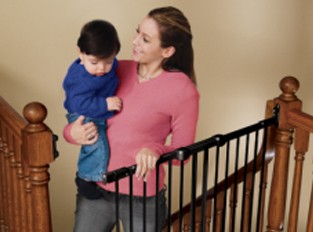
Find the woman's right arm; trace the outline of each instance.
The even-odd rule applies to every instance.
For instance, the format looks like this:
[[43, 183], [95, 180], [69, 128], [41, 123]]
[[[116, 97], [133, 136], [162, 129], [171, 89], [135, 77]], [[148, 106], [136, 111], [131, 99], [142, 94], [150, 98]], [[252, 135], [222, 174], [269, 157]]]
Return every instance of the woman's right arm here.
[[79, 116], [76, 121], [70, 124], [68, 124], [64, 127], [63, 132], [63, 136], [67, 142], [72, 143], [70, 144], [88, 145], [92, 144], [96, 142], [98, 138], [98, 134], [96, 126], [91, 122], [85, 124], [83, 123], [84, 117], [85, 116]]

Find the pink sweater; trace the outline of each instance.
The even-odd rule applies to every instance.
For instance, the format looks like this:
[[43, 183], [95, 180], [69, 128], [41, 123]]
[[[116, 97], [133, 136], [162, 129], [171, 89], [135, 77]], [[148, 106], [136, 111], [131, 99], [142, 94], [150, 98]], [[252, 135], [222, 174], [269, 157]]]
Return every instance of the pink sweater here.
[[[199, 102], [199, 95], [195, 86], [187, 76], [180, 72], [164, 72], [156, 78], [146, 82], [139, 83], [137, 77], [137, 63], [132, 61], [119, 61], [118, 70], [117, 74], [120, 81], [116, 95], [122, 99], [123, 103], [123, 107], [121, 111], [113, 117], [108, 120], [108, 125], [107, 132], [110, 149], [110, 159], [108, 167], [108, 171], [112, 171], [117, 169], [135, 164], [135, 157], [138, 151], [144, 147], [149, 148], [159, 155], [166, 153], [183, 146], [186, 146], [194, 142], [198, 116]], [[156, 177], [156, 171], [151, 171], [147, 181], [147, 196], [155, 195]], [[139, 196], [143, 196], [143, 186], [142, 181], [133, 176], [133, 194]], [[129, 177], [121, 180], [119, 186], [120, 193], [129, 194]], [[164, 186], [165, 172], [162, 166], [160, 169], [160, 181], [159, 186], [160, 190]], [[99, 186], [109, 191], [115, 191], [115, 183], [104, 185], [99, 181]], [[170, 143], [165, 145], [167, 137], [171, 133], [171, 138]]]

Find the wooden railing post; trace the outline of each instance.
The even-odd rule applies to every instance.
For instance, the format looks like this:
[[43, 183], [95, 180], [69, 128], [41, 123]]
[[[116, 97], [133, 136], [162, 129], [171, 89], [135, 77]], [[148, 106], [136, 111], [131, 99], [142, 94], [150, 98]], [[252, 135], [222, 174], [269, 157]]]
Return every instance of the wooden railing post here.
[[25, 154], [26, 164], [29, 168], [29, 172], [25, 173], [26, 187], [26, 191], [31, 209], [27, 209], [27, 213], [31, 213], [28, 218], [31, 231], [42, 232], [51, 232], [52, 230], [50, 210], [49, 195], [48, 184], [50, 179], [48, 170], [49, 168], [49, 164], [54, 160], [53, 153], [53, 135], [51, 131], [43, 122], [47, 115], [47, 109], [40, 103], [35, 102], [27, 104], [24, 108], [23, 113], [25, 118], [29, 124], [22, 130], [22, 152]]
[[302, 103], [295, 94], [299, 87], [299, 83], [297, 79], [291, 76], [289, 76], [282, 79], [280, 83], [280, 89], [282, 90], [282, 94], [278, 98], [274, 99], [275, 103], [280, 105], [279, 122], [275, 138], [275, 156], [273, 176], [269, 201], [267, 232], [274, 232], [283, 231], [284, 227], [284, 222], [287, 190], [288, 174], [288, 169], [290, 153], [290, 146], [292, 143], [292, 138], [293, 128], [287, 121], [287, 115], [290, 110], [300, 110], [302, 106]]
[[295, 159], [294, 173], [292, 190], [291, 195], [291, 199], [289, 215], [288, 226], [288, 232], [297, 232], [298, 218], [300, 203], [301, 184], [302, 180], [303, 164], [305, 157], [306, 152], [308, 151], [309, 143], [309, 132], [304, 130], [300, 128], [296, 128], [295, 130], [294, 143], [294, 147], [296, 152]]

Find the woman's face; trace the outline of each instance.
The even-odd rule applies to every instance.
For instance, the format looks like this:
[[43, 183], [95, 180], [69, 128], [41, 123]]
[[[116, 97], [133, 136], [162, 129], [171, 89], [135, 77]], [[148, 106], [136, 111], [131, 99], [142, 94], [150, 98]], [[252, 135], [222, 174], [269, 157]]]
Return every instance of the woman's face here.
[[149, 64], [154, 63], [159, 65], [166, 56], [166, 52], [165, 54], [166, 49], [160, 47], [160, 43], [161, 45], [159, 30], [158, 26], [155, 20], [149, 17], [145, 17], [138, 27], [136, 31], [135, 37], [133, 41], [133, 60], [140, 63]]

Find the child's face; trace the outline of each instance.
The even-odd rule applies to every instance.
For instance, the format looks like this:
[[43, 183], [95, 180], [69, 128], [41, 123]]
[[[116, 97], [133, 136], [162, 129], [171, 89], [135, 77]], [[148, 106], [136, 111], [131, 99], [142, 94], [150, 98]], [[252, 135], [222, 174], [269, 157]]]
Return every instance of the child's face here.
[[81, 64], [83, 64], [87, 72], [92, 75], [97, 76], [102, 76], [110, 71], [112, 67], [114, 61], [115, 55], [112, 55], [112, 56], [108, 58], [100, 59], [92, 55], [88, 55], [84, 53], [80, 53], [79, 56], [81, 60]]

